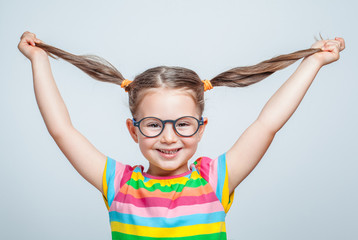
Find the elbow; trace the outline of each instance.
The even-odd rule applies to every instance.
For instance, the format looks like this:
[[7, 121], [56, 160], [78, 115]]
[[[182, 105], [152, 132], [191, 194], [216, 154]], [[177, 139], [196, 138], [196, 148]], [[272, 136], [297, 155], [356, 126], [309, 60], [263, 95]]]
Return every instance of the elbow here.
[[48, 131], [52, 138], [56, 141], [56, 139], [58, 139], [62, 137], [70, 128], [74, 128], [72, 126], [70, 127], [65, 127], [67, 128], [61, 127], [56, 127], [48, 128]]
[[260, 125], [261, 130], [268, 133], [273, 136], [275, 136], [278, 131], [283, 127], [281, 126], [277, 126], [274, 124], [270, 124], [269, 122], [263, 121], [259, 118], [256, 120], [256, 124]]

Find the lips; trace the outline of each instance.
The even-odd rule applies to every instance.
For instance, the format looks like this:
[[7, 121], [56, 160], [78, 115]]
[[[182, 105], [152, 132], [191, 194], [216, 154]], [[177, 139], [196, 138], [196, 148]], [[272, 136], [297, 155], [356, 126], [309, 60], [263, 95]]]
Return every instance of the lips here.
[[160, 154], [162, 156], [166, 158], [174, 158], [181, 149], [182, 148], [177, 148], [175, 149], [157, 149], [157, 150]]
[[174, 154], [180, 150], [180, 148], [176, 149], [156, 149], [159, 151], [166, 154]]

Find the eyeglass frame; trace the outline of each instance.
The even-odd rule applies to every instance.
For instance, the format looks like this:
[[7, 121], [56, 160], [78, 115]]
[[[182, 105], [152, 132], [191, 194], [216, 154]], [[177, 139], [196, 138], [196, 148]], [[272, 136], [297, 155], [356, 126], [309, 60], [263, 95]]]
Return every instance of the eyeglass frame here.
[[[202, 116], [200, 120], [192, 116], [184, 116], [174, 120], [162, 120], [156, 117], [147, 117], [140, 119], [142, 120], [137, 121], [133, 118], [132, 117], [133, 125], [134, 127], [138, 127], [138, 128], [142, 135], [143, 135], [146, 137], [151, 138], [158, 137], [163, 131], [165, 127], [165, 124], [169, 122], [170, 123], [172, 123], [174, 131], [180, 136], [183, 137], [191, 137], [195, 135], [198, 131], [200, 128], [200, 126], [204, 125], [204, 120]], [[157, 135], [153, 136], [148, 136], [144, 134], [139, 126], [141, 121], [145, 120], [143, 119], [147, 119], [149, 118], [153, 118], [158, 120], [163, 123], [163, 127], [161, 130]], [[183, 118], [187, 118], [186, 117], [192, 118], [196, 120], [198, 122], [198, 126], [197, 129], [192, 135], [186, 136], [183, 135], [178, 132], [175, 126], [177, 121]]]

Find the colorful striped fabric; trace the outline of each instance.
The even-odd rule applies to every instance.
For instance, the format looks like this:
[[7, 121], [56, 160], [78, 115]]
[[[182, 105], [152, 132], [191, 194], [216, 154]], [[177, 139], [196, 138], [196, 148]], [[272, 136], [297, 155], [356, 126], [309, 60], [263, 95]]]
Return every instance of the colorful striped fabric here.
[[133, 167], [122, 164], [108, 157], [103, 176], [103, 197], [109, 212], [109, 216], [112, 233], [112, 239], [131, 240], [148, 240], [152, 239], [171, 240], [209, 240], [213, 239], [218, 240], [226, 239], [225, 217], [232, 203], [234, 194], [229, 195], [226, 161], [226, 155], [224, 154], [213, 160], [206, 157], [201, 157], [190, 166], [190, 171], [176, 176], [166, 177], [158, 177], [149, 175], [143, 172], [143, 166], [138, 165]]

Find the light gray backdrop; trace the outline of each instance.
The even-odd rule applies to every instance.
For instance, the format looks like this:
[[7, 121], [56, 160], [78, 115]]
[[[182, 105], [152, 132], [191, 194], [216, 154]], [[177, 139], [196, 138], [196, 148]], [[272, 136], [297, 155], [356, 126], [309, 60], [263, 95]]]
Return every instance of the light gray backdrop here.
[[[1, 193], [0, 204], [0, 239], [111, 239], [107, 212], [101, 194], [76, 172], [60, 151], [48, 133], [37, 106], [34, 96], [30, 61], [18, 51], [17, 45], [23, 32], [28, 30], [47, 43], [76, 54], [96, 54], [110, 61], [129, 79], [149, 68], [160, 65], [181, 66], [195, 70], [203, 80], [234, 67], [254, 64], [271, 57], [310, 47], [320, 32], [324, 38], [345, 37], [347, 47], [339, 61], [322, 68], [297, 111], [279, 132], [261, 162], [236, 190], [235, 200], [227, 218], [228, 239], [358, 239], [357, 204], [358, 200], [357, 87], [357, 3], [353, 1], [311, 1], [307, 0], [245, 1], [172, 0], [80, 1], [0, 0], [1, 81], [0, 94], [1, 118], [0, 157], [1, 161], [0, 174]], [[51, 59], [52, 71], [70, 113], [74, 126], [92, 142], [103, 153], [128, 164], [146, 164], [137, 146], [131, 139], [125, 127], [125, 119], [130, 116], [125, 92], [118, 86], [96, 81], [65, 61]], [[195, 158], [202, 155], [214, 157], [228, 150], [234, 142], [255, 119], [268, 99], [294, 71], [299, 63], [295, 64], [246, 89], [217, 88], [206, 94], [207, 104], [205, 114], [209, 119], [209, 125]]]

